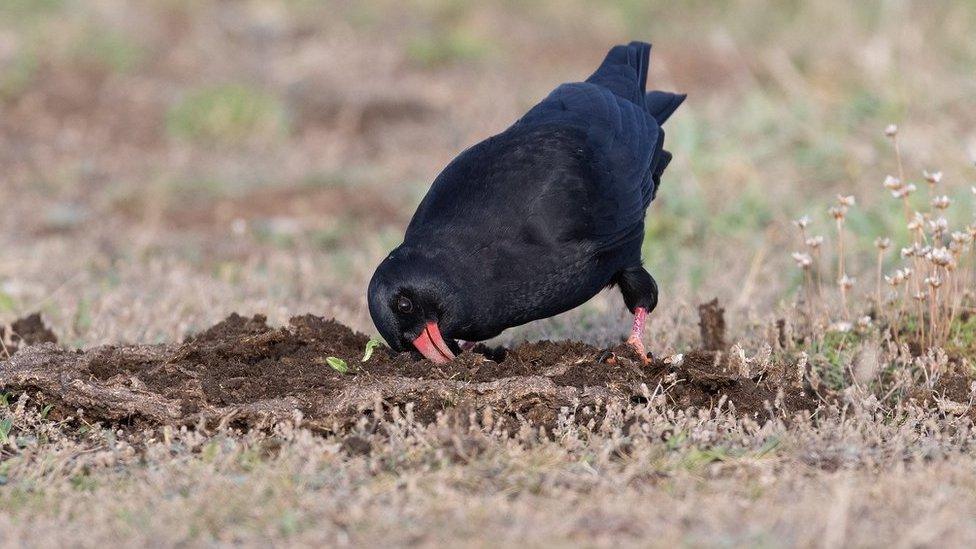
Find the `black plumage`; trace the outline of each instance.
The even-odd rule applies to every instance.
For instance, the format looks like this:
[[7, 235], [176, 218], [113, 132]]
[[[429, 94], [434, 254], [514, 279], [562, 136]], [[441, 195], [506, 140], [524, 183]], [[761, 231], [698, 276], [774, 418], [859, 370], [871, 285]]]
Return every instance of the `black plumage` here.
[[[563, 84], [506, 130], [465, 150], [439, 174], [408, 225], [404, 240], [378, 267], [368, 288], [369, 309], [376, 327], [394, 350], [415, 348], [435, 361], [449, 360], [457, 350], [453, 340], [479, 341], [493, 337], [505, 329], [573, 309], [613, 283], [619, 285], [628, 308], [637, 315], [642, 331], [644, 314], [657, 304], [657, 286], [640, 262], [645, 212], [658, 190], [671, 155], [663, 149], [664, 133], [661, 126], [686, 97], [661, 91], [645, 92], [651, 45], [635, 42], [612, 48], [599, 68], [584, 82]], [[643, 353], [639, 332], [632, 342]]]

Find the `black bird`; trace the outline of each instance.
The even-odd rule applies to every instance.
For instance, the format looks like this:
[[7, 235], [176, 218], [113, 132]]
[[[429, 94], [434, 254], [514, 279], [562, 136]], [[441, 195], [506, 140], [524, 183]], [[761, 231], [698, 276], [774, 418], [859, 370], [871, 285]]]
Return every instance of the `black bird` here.
[[403, 241], [378, 267], [367, 290], [370, 314], [378, 330], [394, 351], [414, 348], [435, 363], [450, 361], [458, 351], [457, 339], [470, 343], [490, 339], [506, 329], [578, 307], [608, 286], [619, 285], [625, 304], [635, 317], [629, 342], [646, 361], [642, 337], [646, 314], [654, 309], [659, 298], [656, 282], [641, 264], [645, 211], [655, 195], [672, 154], [664, 150], [662, 125], [686, 97], [662, 91], [645, 92], [651, 45], [634, 42], [612, 48], [599, 68], [584, 82], [563, 84], [503, 132], [468, 148], [452, 161], [435, 180], [409, 224]]

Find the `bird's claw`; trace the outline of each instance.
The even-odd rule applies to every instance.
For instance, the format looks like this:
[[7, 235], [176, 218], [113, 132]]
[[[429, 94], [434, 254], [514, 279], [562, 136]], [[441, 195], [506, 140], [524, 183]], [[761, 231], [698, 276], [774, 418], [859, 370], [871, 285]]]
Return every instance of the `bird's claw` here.
[[649, 365], [651, 362], [650, 358], [649, 358], [644, 345], [640, 337], [632, 336], [626, 341], [635, 351], [640, 358], [644, 365]]

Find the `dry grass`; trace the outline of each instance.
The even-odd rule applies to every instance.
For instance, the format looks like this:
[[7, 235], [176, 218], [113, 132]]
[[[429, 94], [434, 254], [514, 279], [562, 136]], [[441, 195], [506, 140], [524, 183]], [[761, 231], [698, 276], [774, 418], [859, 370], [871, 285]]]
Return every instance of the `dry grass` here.
[[29, 434], [18, 454], [4, 463], [7, 484], [1, 492], [5, 541], [10, 543], [102, 545], [123, 536], [130, 545], [198, 543], [381, 544], [485, 544], [530, 543], [633, 543], [712, 545], [874, 545], [970, 544], [976, 537], [968, 519], [976, 509], [971, 445], [975, 439], [970, 422], [909, 406], [886, 419], [858, 405], [825, 409], [817, 421], [773, 422], [760, 426], [719, 409], [690, 415], [659, 404], [628, 410], [641, 420], [627, 432], [618, 421], [589, 428], [564, 427], [544, 436], [527, 429], [513, 438], [476, 430], [464, 432], [442, 424], [421, 428], [404, 418], [388, 418], [378, 435], [367, 430], [343, 439], [321, 438], [283, 424], [272, 434], [201, 433], [197, 431], [124, 436], [95, 427], [80, 435], [17, 411], [13, 417]]
[[[611, 43], [642, 37], [655, 41], [654, 84], [691, 94], [668, 131], [675, 160], [648, 218], [647, 265], [662, 287], [662, 303], [648, 325], [648, 347], [660, 354], [685, 351], [696, 342], [695, 304], [717, 295], [729, 311], [731, 337], [753, 356], [770, 343], [776, 359], [805, 366], [810, 386], [839, 397], [814, 416], [756, 425], [721, 409], [690, 413], [657, 402], [631, 406], [639, 429], [612, 424], [509, 436], [389, 419], [382, 432], [324, 438], [283, 424], [274, 433], [191, 432], [116, 433], [104, 426], [48, 421], [29, 402], [0, 405], [0, 481], [0, 545], [96, 545], [124, 540], [128, 545], [305, 544], [588, 544], [860, 546], [972, 545], [976, 540], [970, 380], [976, 329], [965, 293], [973, 288], [973, 251], [960, 249], [954, 271], [926, 257], [972, 221], [976, 114], [973, 110], [976, 10], [971, 2], [812, 2], [771, 4], [752, 0], [721, 3], [491, 2], [472, 5], [444, 0], [328, 4], [279, 0], [243, 2], [0, 1], [0, 322], [40, 309], [67, 345], [178, 340], [234, 311], [265, 314], [276, 324], [304, 311], [338, 318], [356, 329], [372, 331], [362, 295], [372, 268], [397, 241], [427, 183], [458, 150], [503, 128], [556, 83], [586, 76]], [[502, 338], [575, 337], [599, 344], [618, 341], [628, 322], [618, 296], [610, 293], [567, 315], [514, 330]], [[948, 230], [926, 224], [940, 217], [943, 194], [951, 201]], [[914, 285], [935, 277], [942, 284], [916, 303]], [[934, 248], [901, 260], [898, 252], [917, 241]], [[930, 195], [923, 171], [945, 173]], [[791, 220], [810, 214], [800, 244]], [[917, 186], [898, 203], [889, 192]], [[915, 210], [927, 223], [909, 233]], [[883, 134], [891, 121], [900, 126], [896, 137]]]

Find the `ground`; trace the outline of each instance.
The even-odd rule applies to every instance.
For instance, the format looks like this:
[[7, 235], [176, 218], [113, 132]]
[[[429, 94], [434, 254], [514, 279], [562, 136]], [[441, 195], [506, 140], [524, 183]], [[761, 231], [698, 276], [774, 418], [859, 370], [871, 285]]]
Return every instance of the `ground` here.
[[[902, 266], [896, 250], [911, 243], [900, 208], [881, 184], [890, 173], [919, 185], [911, 207], [928, 209], [922, 169], [946, 173], [936, 193], [950, 196], [953, 227], [973, 222], [976, 145], [974, 94], [976, 7], [969, 2], [687, 2], [409, 2], [0, 0], [0, 327], [0, 545], [76, 545], [353, 544], [581, 544], [781, 546], [972, 545], [976, 540], [976, 462], [972, 459], [974, 320], [971, 295], [946, 315], [946, 335], [932, 351], [913, 337], [923, 329], [909, 306], [876, 307], [875, 236], [892, 236], [883, 274]], [[373, 268], [397, 242], [431, 179], [458, 151], [505, 127], [558, 83], [587, 77], [610, 45], [633, 39], [653, 41], [652, 86], [690, 94], [668, 125], [668, 147], [675, 157], [647, 219], [644, 261], [662, 289], [645, 341], [655, 360], [645, 369], [620, 344], [630, 322], [619, 295], [608, 291], [574, 312], [509, 331], [445, 369], [376, 347], [363, 293]], [[840, 193], [858, 198], [845, 220], [847, 273], [856, 278], [846, 314], [834, 286], [835, 247], [824, 251], [810, 279], [789, 256], [803, 247], [791, 220], [810, 214], [809, 234], [833, 235], [830, 207]], [[973, 271], [971, 250], [951, 282], [951, 291], [963, 296]], [[897, 122], [901, 169], [884, 127]]]

